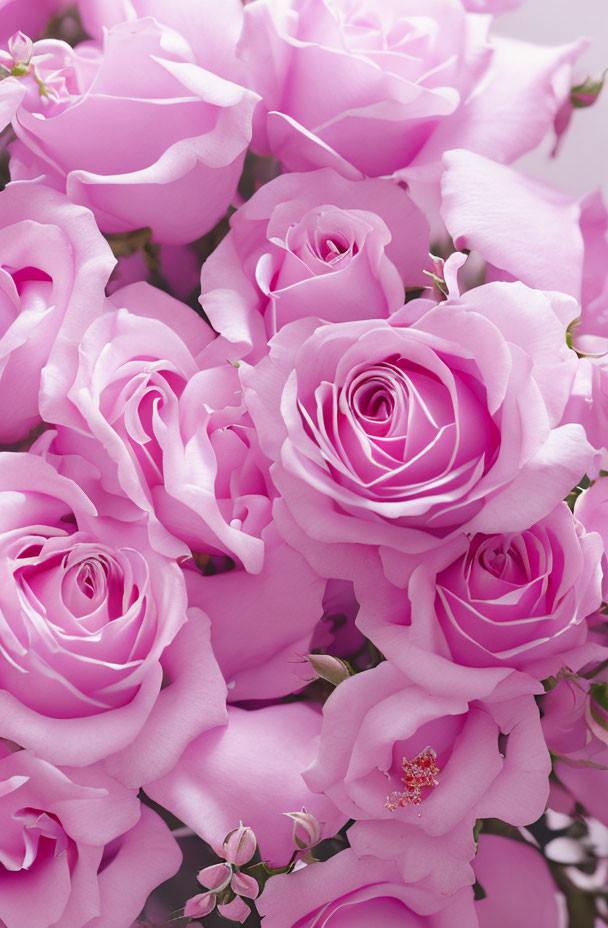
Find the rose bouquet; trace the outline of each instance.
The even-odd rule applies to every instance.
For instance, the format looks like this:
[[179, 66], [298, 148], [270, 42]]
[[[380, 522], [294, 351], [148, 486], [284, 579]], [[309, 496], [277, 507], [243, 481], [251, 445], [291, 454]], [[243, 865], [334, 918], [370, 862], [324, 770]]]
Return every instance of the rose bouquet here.
[[587, 42], [543, 46], [502, 38], [495, 21], [515, 0], [90, 0], [0, 0], [0, 119], [2, 123], [0, 232], [0, 928], [154, 928], [231, 923], [278, 928], [599, 928], [608, 922], [608, 213], [598, 192], [572, 197], [522, 173], [513, 163], [543, 142], [559, 143], [577, 109], [593, 105], [603, 88], [579, 63]]

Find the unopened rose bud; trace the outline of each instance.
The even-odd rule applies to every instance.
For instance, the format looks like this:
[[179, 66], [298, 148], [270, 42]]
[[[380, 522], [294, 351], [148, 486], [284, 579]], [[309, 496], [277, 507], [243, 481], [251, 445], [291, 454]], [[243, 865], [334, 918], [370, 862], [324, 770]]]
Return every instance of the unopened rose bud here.
[[597, 79], [588, 78], [583, 82], [571, 88], [570, 101], [574, 108], [584, 108], [594, 105], [603, 89], [607, 71], [605, 71], [601, 78]]
[[29, 65], [33, 52], [33, 43], [31, 39], [22, 32], [18, 30], [8, 41], [8, 49], [15, 63]]
[[316, 674], [320, 678], [330, 683], [335, 686], [347, 679], [351, 674], [348, 666], [345, 662], [334, 656], [323, 654], [309, 654], [307, 658]]
[[241, 898], [237, 896], [232, 902], [224, 905], [218, 905], [218, 910], [223, 917], [243, 924], [251, 913], [250, 908], [245, 904]]
[[321, 839], [322, 830], [321, 825], [316, 818], [303, 807], [300, 812], [289, 812], [283, 814], [292, 819], [294, 823], [292, 832], [294, 842], [300, 850], [315, 846]]
[[239, 827], [228, 834], [224, 840], [223, 845], [223, 855], [228, 862], [240, 867], [249, 862], [255, 853], [257, 845], [256, 837], [252, 829], [240, 823]]
[[247, 874], [240, 872], [236, 872], [232, 877], [231, 884], [231, 888], [237, 895], [248, 898], [253, 899], [257, 898], [259, 891], [259, 886], [255, 878]]
[[219, 892], [229, 885], [232, 875], [232, 869], [230, 865], [226, 863], [219, 863], [203, 869], [198, 873], [197, 878], [198, 882], [207, 889]]
[[203, 893], [192, 897], [186, 903], [184, 910], [184, 916], [190, 918], [199, 918], [207, 915], [211, 913], [215, 907], [216, 898], [213, 893]]

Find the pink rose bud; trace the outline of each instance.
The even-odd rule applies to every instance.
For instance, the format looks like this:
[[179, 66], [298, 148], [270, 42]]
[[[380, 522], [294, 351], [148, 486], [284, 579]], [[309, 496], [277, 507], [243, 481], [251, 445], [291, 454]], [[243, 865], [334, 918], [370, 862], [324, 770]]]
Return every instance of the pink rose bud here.
[[303, 807], [300, 812], [282, 813], [294, 821], [293, 830], [293, 839], [298, 848], [302, 850], [317, 845], [321, 839], [321, 825], [318, 820]]
[[252, 899], [258, 898], [259, 890], [259, 886], [255, 878], [247, 874], [237, 872], [232, 876], [231, 885], [232, 889], [237, 895]]
[[241, 898], [237, 896], [233, 901], [227, 904], [218, 906], [218, 910], [223, 917], [242, 924], [248, 918], [251, 913], [250, 908], [245, 904]]
[[187, 901], [184, 910], [184, 916], [191, 918], [198, 918], [209, 914], [214, 910], [216, 899], [214, 893], [203, 893], [194, 896]]
[[346, 663], [338, 658], [330, 655], [322, 654], [309, 654], [307, 658], [318, 677], [329, 682], [335, 686], [347, 679], [351, 674], [349, 669]]
[[225, 863], [219, 863], [203, 869], [197, 874], [197, 879], [202, 886], [217, 893], [229, 885], [232, 874], [232, 869], [230, 865]]
[[33, 44], [31, 39], [22, 32], [18, 30], [8, 41], [8, 49], [15, 62], [27, 65], [30, 61], [33, 53]]
[[239, 827], [228, 834], [224, 840], [223, 845], [223, 855], [228, 862], [238, 866], [242, 866], [250, 861], [256, 851], [257, 843], [255, 835], [252, 829], [240, 823]]

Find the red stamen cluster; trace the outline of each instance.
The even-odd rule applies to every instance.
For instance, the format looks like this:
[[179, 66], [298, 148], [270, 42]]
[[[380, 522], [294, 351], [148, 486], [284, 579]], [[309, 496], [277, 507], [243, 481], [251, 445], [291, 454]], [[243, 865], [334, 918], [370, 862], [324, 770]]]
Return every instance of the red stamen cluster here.
[[436, 753], [431, 747], [427, 747], [409, 762], [405, 757], [402, 762], [403, 776], [401, 780], [405, 787], [402, 792], [394, 791], [387, 797], [386, 808], [392, 811], [411, 805], [420, 805], [423, 799], [422, 792], [423, 787], [431, 788], [440, 784], [436, 778], [440, 770], [436, 763]]

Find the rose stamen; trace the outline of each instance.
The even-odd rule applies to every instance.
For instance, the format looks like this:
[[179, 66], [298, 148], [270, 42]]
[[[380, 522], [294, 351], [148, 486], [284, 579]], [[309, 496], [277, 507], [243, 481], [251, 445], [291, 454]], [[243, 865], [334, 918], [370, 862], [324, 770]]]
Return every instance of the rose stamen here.
[[401, 781], [406, 788], [402, 791], [394, 791], [387, 796], [385, 808], [392, 811], [412, 805], [420, 805], [424, 798], [422, 794], [423, 788], [433, 788], [439, 785], [437, 778], [440, 770], [436, 762], [436, 753], [431, 747], [427, 747], [411, 761], [404, 757], [402, 761], [403, 774]]

